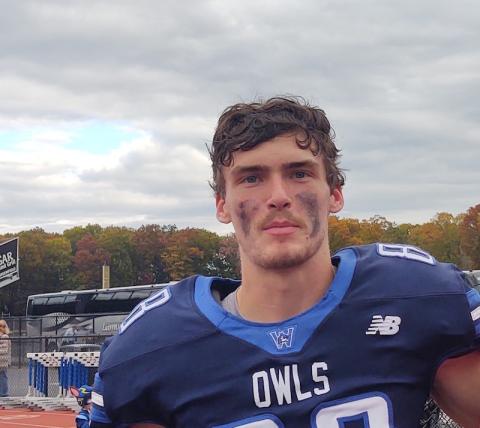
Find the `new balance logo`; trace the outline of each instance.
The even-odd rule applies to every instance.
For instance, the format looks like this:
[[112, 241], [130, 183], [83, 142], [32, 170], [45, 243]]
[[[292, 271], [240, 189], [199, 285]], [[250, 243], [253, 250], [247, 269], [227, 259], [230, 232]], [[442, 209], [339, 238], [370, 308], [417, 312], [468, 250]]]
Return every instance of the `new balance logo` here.
[[291, 348], [293, 344], [293, 340], [295, 327], [289, 327], [285, 330], [280, 330], [272, 331], [269, 333], [273, 340], [278, 350], [287, 349]]
[[366, 335], [374, 335], [378, 333], [381, 335], [394, 335], [399, 332], [399, 326], [401, 322], [401, 318], [397, 316], [387, 316], [386, 315], [384, 319], [381, 315], [374, 315], [370, 325], [366, 332]]

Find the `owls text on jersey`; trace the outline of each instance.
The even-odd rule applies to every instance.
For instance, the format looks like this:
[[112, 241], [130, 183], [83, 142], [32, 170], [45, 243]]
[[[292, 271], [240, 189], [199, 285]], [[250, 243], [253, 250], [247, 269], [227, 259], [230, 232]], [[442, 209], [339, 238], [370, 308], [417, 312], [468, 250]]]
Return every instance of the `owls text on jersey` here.
[[451, 265], [436, 262], [430, 255], [412, 247], [379, 244], [343, 249], [331, 259], [338, 266], [335, 279], [323, 299], [306, 312], [280, 323], [260, 324], [240, 319], [224, 311], [211, 294], [212, 287], [225, 296], [239, 286], [236, 281], [202, 277], [189, 278], [144, 301], [127, 317], [120, 332], [103, 353], [100, 370], [102, 399], [106, 412], [115, 423], [152, 422], [169, 427], [256, 428], [295, 427], [404, 428], [417, 426], [437, 368], [445, 358], [470, 351], [480, 343], [480, 296], [474, 291], [468, 289], [460, 271]]

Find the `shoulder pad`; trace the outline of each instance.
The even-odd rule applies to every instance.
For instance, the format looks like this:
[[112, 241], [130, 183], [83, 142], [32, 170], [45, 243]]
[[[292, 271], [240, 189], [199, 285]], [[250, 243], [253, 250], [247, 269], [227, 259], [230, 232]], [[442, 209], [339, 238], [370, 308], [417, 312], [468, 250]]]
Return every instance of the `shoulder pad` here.
[[184, 342], [205, 334], [214, 328], [199, 312], [195, 305], [193, 296], [196, 277], [190, 277], [164, 289], [139, 304], [125, 319], [119, 332], [111, 341], [104, 351], [101, 359], [100, 372], [107, 369], [152, 351]]
[[461, 271], [451, 264], [439, 262], [427, 252], [411, 245], [387, 244], [378, 243], [363, 246], [353, 247], [357, 254], [357, 264], [355, 272], [355, 281], [359, 284], [370, 284], [376, 287], [375, 297], [398, 297], [447, 294], [465, 294], [465, 281]]

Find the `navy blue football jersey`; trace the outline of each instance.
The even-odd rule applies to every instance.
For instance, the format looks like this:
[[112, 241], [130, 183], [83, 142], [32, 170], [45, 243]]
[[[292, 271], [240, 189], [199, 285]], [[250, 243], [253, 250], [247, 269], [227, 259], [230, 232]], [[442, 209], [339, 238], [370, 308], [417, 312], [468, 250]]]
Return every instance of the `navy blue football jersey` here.
[[283, 322], [267, 324], [246, 321], [225, 311], [212, 296], [212, 288], [225, 296], [240, 284], [236, 281], [198, 276], [186, 279], [160, 292], [141, 303], [125, 320], [119, 333], [103, 353], [99, 372], [104, 409], [113, 423], [153, 422], [167, 427], [254, 428], [301, 427], [326, 428], [417, 428], [437, 368], [446, 358], [466, 353], [478, 347], [480, 334], [480, 295], [468, 287], [461, 272], [452, 265], [438, 262], [428, 254], [414, 247], [382, 244], [341, 249], [331, 260], [338, 269], [330, 288], [322, 300], [309, 310]]

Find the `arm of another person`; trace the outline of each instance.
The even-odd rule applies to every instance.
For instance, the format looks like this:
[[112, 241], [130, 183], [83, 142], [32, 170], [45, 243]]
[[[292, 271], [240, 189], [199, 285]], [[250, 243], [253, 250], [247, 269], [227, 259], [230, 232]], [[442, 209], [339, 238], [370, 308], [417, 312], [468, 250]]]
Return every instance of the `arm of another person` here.
[[446, 360], [440, 367], [437, 372], [433, 386], [432, 395], [435, 400], [445, 413], [465, 428], [480, 428], [480, 350], [459, 357]]
[[6, 334], [0, 334], [0, 355], [8, 355], [9, 353], [10, 348], [9, 345], [9, 336]]
[[1, 334], [0, 337], [0, 368], [7, 368], [10, 362], [10, 343], [9, 336], [5, 334]]

